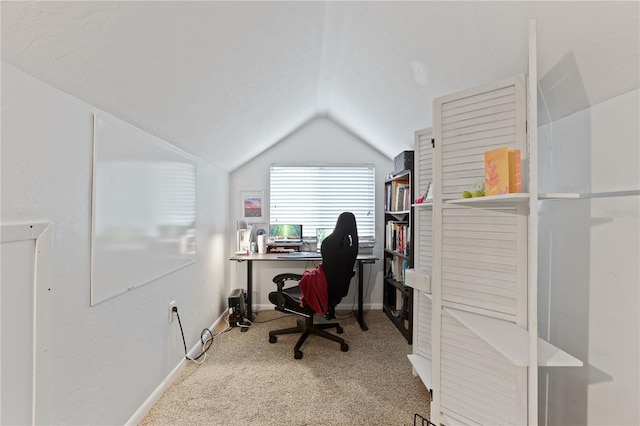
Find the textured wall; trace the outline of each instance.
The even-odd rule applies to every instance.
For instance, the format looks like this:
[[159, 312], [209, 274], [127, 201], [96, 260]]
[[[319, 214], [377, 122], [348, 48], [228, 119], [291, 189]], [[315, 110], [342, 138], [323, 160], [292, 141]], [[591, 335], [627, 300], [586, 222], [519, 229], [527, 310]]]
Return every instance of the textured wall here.
[[[539, 253], [539, 335], [583, 361], [585, 367], [567, 368], [540, 368], [540, 420], [548, 419], [548, 424], [579, 425], [640, 425], [640, 414], [637, 402], [640, 398], [640, 344], [638, 338], [640, 331], [640, 271], [638, 265], [640, 254], [640, 195], [565, 201], [550, 201], [541, 203]], [[540, 158], [540, 192], [566, 192], [597, 193], [640, 189], [639, 91], [635, 90], [541, 127], [539, 132]]]
[[93, 125], [92, 113], [98, 110], [4, 63], [2, 70], [2, 222], [47, 220], [53, 223], [53, 347], [51, 353], [51, 424], [124, 424], [182, 359], [182, 343], [176, 321], [168, 324], [168, 302], [176, 299], [190, 349], [198, 341], [201, 330], [210, 325], [224, 311], [228, 289], [225, 257], [227, 253], [228, 175], [203, 161], [198, 161], [197, 211], [197, 262], [132, 291], [90, 307], [91, 190]]

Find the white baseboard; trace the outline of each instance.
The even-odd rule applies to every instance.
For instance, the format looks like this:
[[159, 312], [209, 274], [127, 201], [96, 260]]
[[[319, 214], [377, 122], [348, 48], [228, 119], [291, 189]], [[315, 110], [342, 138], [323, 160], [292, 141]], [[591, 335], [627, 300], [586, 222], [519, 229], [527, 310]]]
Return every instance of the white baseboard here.
[[[178, 364], [159, 385], [124, 425], [133, 426], [140, 424], [144, 418], [151, 409], [177, 377], [182, 370], [187, 364], [187, 359], [183, 356]], [[227, 316], [228, 312], [225, 310], [208, 329], [214, 334], [218, 326]], [[189, 352], [190, 355], [197, 352], [198, 354], [201, 350], [201, 343], [199, 339]]]

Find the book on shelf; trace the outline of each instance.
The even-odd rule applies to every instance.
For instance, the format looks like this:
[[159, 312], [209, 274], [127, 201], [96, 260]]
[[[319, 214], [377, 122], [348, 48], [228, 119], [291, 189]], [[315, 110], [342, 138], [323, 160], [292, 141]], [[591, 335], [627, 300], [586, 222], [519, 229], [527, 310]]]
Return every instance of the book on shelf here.
[[521, 159], [520, 150], [508, 150], [509, 166], [509, 193], [517, 193], [521, 192], [522, 187], [521, 164]]
[[394, 211], [404, 211], [408, 210], [407, 205], [408, 207], [408, 202], [407, 202], [410, 197], [410, 189], [408, 184], [401, 183], [397, 185], [395, 197]]
[[484, 155], [485, 171], [485, 195], [490, 196], [494, 195], [505, 194], [509, 192], [509, 169], [508, 148], [504, 147], [489, 151], [486, 151]]
[[384, 207], [385, 211], [389, 211], [391, 207], [392, 203], [393, 192], [392, 189], [392, 183], [387, 183], [389, 184], [385, 184], [385, 196]]
[[398, 311], [402, 311], [404, 303], [403, 304], [404, 299], [402, 290], [396, 289], [396, 298], [395, 309]]
[[385, 261], [385, 276], [400, 283], [404, 283], [406, 272], [407, 267], [408, 269], [408, 260], [398, 257], [388, 258]]
[[484, 176], [485, 188], [485, 195], [488, 196], [520, 192], [521, 190], [521, 171], [520, 150], [510, 150], [507, 146], [493, 150], [484, 152], [485, 178]]
[[403, 253], [405, 252], [408, 246], [409, 228], [407, 222], [397, 221], [388, 221], [385, 226], [386, 238], [386, 249]]
[[390, 258], [386, 258], [385, 261], [385, 269], [384, 273], [385, 277], [392, 277], [393, 271], [392, 259]]
[[401, 180], [397, 180], [387, 183], [385, 186], [385, 210], [390, 212], [397, 211], [408, 211], [411, 201], [411, 190], [408, 181]]

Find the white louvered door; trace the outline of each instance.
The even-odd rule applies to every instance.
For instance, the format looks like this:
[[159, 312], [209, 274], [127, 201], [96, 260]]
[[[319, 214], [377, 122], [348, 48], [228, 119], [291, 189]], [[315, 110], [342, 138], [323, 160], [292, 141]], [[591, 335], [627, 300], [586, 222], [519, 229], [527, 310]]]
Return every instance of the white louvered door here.
[[[431, 343], [432, 313], [431, 288], [430, 283], [432, 268], [433, 246], [433, 214], [432, 203], [429, 199], [422, 203], [414, 205], [414, 268], [407, 272], [407, 285], [414, 288], [414, 301], [413, 354], [409, 358], [414, 368], [427, 388], [431, 389], [432, 349]], [[433, 136], [431, 128], [415, 132], [415, 194], [416, 198], [425, 194], [433, 180], [433, 150], [432, 141]]]
[[[508, 322], [523, 329], [527, 329], [528, 204], [506, 203], [478, 208], [453, 201], [461, 199], [463, 191], [470, 191], [473, 185], [484, 178], [484, 152], [505, 146], [521, 151], [523, 169], [522, 176], [527, 176], [526, 101], [525, 76], [519, 75], [510, 79], [447, 96], [434, 100], [434, 134], [436, 141], [434, 168], [436, 189], [433, 211], [435, 222], [433, 278], [434, 296], [433, 310], [434, 314], [432, 335], [439, 340], [434, 343], [434, 408], [431, 419], [444, 424], [527, 424], [527, 366], [517, 365], [451, 314], [460, 311]], [[522, 185], [526, 193], [526, 180]]]
[[[414, 353], [409, 356], [418, 374], [427, 376], [432, 390], [431, 421], [437, 425], [494, 425], [501, 424], [538, 425], [538, 366], [557, 367], [582, 366], [583, 362], [537, 336], [537, 275], [538, 199], [572, 199], [572, 194], [537, 194], [537, 106], [536, 25], [533, 19], [529, 27], [529, 58], [528, 79], [522, 74], [497, 83], [478, 87], [436, 99], [433, 108], [433, 136], [436, 149], [426, 149], [421, 136], [425, 131], [416, 132], [416, 154], [420, 165], [417, 179], [420, 184], [433, 176], [434, 188], [433, 203], [416, 208], [416, 270], [406, 276], [418, 287], [428, 288], [415, 302]], [[521, 152], [522, 192], [475, 198], [462, 198], [462, 193], [484, 178], [484, 152], [505, 146]], [[428, 365], [428, 374], [419, 372]]]
[[[432, 268], [433, 246], [433, 230], [432, 221], [433, 215], [432, 200], [426, 200], [420, 205], [414, 206], [414, 225], [415, 229], [414, 236], [416, 244], [416, 250], [414, 256], [414, 269], [430, 276]], [[416, 148], [415, 152], [416, 170], [416, 187], [414, 192], [417, 198], [424, 194], [433, 180], [433, 134], [431, 129], [427, 129], [416, 132]]]

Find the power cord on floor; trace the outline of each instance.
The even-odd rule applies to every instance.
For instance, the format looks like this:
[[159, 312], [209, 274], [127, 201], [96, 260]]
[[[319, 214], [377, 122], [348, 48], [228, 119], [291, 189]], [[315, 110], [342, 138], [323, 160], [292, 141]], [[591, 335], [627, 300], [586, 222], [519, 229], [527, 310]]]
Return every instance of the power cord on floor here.
[[259, 321], [255, 320], [252, 322], [258, 324], [261, 323], [266, 323], [284, 318], [287, 318], [293, 316], [293, 314], [285, 314], [285, 315], [262, 321]]
[[[208, 328], [203, 329], [201, 333], [200, 339], [202, 346], [202, 350], [200, 354], [193, 358], [188, 355], [184, 333], [179, 313], [178, 312], [178, 308], [174, 306], [172, 310], [176, 315], [179, 325], [183, 342], [185, 357], [186, 359], [196, 363], [201, 364], [205, 362], [208, 349], [212, 346], [214, 338], [219, 335], [230, 330], [231, 328], [227, 319], [226, 322], [227, 327], [223, 330], [219, 332], [214, 335]], [[209, 336], [205, 341], [205, 335], [208, 334]], [[197, 361], [201, 358], [203, 358], [202, 361]]]
[[242, 318], [242, 321], [240, 321], [236, 322], [236, 326], [241, 328], [242, 330], [240, 331], [245, 331], [253, 325], [253, 322], [246, 318]]

